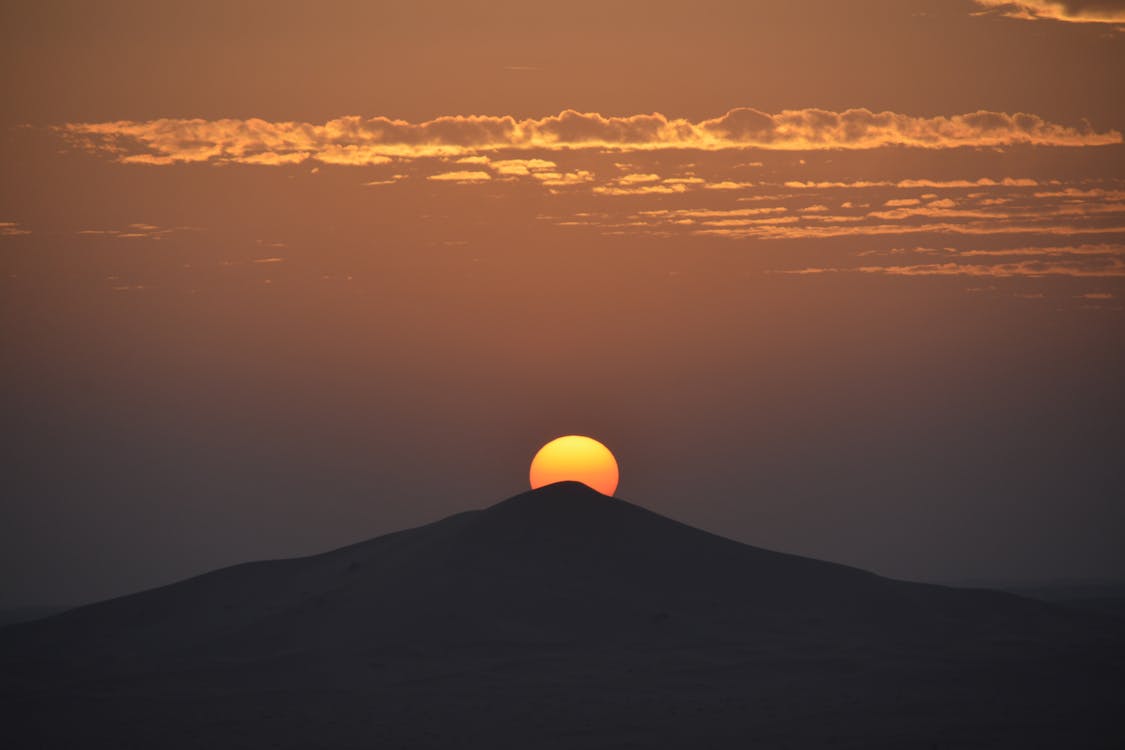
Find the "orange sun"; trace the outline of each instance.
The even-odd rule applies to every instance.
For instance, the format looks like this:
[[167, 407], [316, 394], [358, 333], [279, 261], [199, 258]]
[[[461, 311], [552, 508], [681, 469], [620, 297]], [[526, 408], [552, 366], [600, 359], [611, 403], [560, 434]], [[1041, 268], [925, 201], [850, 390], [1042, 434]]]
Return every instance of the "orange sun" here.
[[530, 466], [530, 485], [534, 489], [559, 481], [575, 481], [580, 482], [606, 495], [613, 496], [619, 481], [619, 472], [617, 463], [612, 453], [601, 443], [589, 437], [574, 435], [568, 435], [548, 442], [536, 454]]

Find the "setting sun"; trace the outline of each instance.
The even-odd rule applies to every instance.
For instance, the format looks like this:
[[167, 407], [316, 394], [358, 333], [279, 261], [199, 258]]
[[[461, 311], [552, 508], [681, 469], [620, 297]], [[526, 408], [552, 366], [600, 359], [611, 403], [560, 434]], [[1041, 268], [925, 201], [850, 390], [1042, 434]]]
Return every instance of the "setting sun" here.
[[612, 453], [601, 442], [585, 436], [569, 435], [550, 441], [537, 452], [530, 467], [530, 485], [534, 489], [560, 481], [578, 481], [608, 496], [612, 496], [617, 488], [619, 477], [618, 465]]

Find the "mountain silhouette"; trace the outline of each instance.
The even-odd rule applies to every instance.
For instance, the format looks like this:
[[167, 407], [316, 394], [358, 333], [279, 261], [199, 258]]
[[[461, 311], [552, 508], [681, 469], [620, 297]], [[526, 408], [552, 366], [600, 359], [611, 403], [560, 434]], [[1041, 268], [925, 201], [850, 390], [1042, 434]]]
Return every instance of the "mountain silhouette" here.
[[567, 481], [524, 493], [495, 505], [311, 557], [237, 565], [174, 584], [0, 629], [1, 698], [16, 710], [15, 727], [39, 746], [123, 747], [343, 747], [376, 745], [428, 747], [661, 747], [769, 745], [895, 747], [922, 742], [977, 746], [1112, 746], [1122, 738], [1122, 697], [1113, 687], [1124, 663], [1120, 621], [1007, 594], [895, 581], [854, 568], [763, 550], [707, 533]]

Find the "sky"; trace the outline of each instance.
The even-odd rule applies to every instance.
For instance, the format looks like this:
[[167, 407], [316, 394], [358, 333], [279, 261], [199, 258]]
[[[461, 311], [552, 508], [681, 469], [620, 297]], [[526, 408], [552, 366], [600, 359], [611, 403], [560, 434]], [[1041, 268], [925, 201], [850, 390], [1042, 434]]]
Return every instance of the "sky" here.
[[526, 489], [530, 459], [548, 439], [575, 432], [602, 440], [620, 462], [619, 497], [735, 540], [920, 581], [1018, 583], [1125, 580], [1125, 350], [1125, 2], [939, 0], [461, 3], [5, 3], [0, 12], [0, 431], [0, 607], [87, 602], [151, 587], [238, 562], [315, 553], [495, 502]]

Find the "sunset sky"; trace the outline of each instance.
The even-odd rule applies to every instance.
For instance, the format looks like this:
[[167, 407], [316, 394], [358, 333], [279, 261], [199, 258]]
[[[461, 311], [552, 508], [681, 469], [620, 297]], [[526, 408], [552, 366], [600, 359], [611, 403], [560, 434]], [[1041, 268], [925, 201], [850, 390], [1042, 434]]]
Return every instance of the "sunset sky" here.
[[245, 3], [7, 2], [0, 11], [0, 337], [4, 462], [0, 490], [0, 605], [73, 604], [138, 590], [243, 560], [310, 554], [497, 501], [526, 489], [530, 458], [548, 439], [576, 432], [601, 439], [620, 461], [620, 497], [747, 543], [917, 580], [990, 583], [1125, 579], [1125, 96], [1125, 1], [931, 0], [470, 3], [442, 2]]

